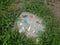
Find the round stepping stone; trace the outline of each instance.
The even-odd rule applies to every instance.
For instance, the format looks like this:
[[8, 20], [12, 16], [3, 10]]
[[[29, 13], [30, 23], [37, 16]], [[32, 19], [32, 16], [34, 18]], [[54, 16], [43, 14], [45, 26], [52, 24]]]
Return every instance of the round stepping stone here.
[[[42, 23], [43, 20], [39, 18], [35, 15], [31, 13], [27, 12], [22, 12], [20, 16], [19, 15], [19, 20], [17, 20], [17, 24], [16, 24], [18, 28], [20, 33], [24, 32], [25, 33], [27, 37], [36, 37], [40, 34], [41, 36], [42, 34], [45, 30], [44, 29], [45, 27]], [[23, 17], [22, 18], [22, 16], [23, 16]], [[26, 18], [25, 19], [25, 17], [26, 17]], [[23, 20], [20, 20], [21, 19]]]

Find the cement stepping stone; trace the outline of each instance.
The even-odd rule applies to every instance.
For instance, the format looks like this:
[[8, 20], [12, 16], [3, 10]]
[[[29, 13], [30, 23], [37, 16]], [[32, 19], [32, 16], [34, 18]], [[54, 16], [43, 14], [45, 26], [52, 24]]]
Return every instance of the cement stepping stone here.
[[26, 36], [31, 37], [35, 37], [39, 35], [37, 34], [42, 34], [45, 30], [44, 29], [45, 27], [42, 23], [43, 20], [39, 18], [35, 15], [31, 13], [27, 12], [22, 12], [17, 21], [16, 24], [19, 30], [19, 33], [25, 32]]

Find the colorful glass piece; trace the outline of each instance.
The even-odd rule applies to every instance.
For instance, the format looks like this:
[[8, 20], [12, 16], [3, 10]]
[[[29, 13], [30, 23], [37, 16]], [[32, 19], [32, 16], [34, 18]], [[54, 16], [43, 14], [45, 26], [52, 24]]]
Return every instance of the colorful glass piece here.
[[33, 18], [33, 16], [30, 16], [30, 18]]
[[26, 18], [25, 20], [24, 18], [23, 23], [23, 24], [27, 24], [28, 23]]

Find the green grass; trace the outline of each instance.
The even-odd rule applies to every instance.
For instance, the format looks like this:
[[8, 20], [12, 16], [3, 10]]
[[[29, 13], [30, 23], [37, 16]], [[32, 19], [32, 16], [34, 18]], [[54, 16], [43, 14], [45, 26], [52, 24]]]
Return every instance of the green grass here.
[[[4, 2], [4, 1], [0, 1], [3, 2], [2, 4], [0, 3], [0, 11], [1, 13], [0, 13], [0, 45], [60, 45], [59, 41], [60, 42], [60, 29], [59, 29], [59, 25], [57, 19], [54, 16], [52, 16], [53, 14], [51, 14], [50, 10], [44, 4], [43, 1], [41, 2], [41, 0], [32, 0], [31, 2], [28, 3], [27, 0], [22, 0], [23, 5], [22, 8], [13, 8], [14, 6], [12, 7], [11, 4], [13, 4], [14, 1], [11, 0], [11, 1], [10, 1], [7, 3], [6, 1]], [[39, 18], [42, 18], [44, 21], [43, 23], [46, 26], [46, 29], [45, 28], [46, 32], [41, 37], [39, 36], [39, 39], [40, 40], [38, 44], [35, 43], [35, 39], [32, 38], [27, 38], [24, 34], [24, 33], [20, 34], [18, 32], [17, 29], [15, 29], [13, 30], [11, 29], [13, 26], [15, 21], [15, 22], [18, 17], [20, 15], [21, 12], [24, 12], [27, 11], [27, 12], [30, 12], [37, 15]], [[5, 3], [10, 5], [9, 6], [6, 6]], [[6, 8], [7, 7], [7, 8]], [[11, 7], [11, 8], [10, 7]], [[5, 8], [5, 9], [4, 9]], [[12, 9], [11, 9], [12, 8]]]

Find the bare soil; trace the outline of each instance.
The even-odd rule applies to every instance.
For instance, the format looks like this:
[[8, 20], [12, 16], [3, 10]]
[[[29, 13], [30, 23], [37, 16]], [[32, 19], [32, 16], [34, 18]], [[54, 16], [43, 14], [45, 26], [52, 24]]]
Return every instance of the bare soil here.
[[48, 6], [51, 11], [58, 20], [60, 22], [59, 18], [60, 20], [60, 1], [57, 0], [53, 2], [48, 2]]

